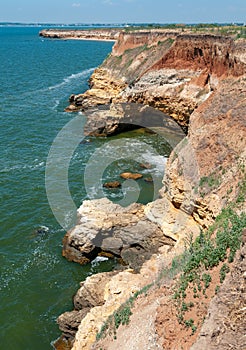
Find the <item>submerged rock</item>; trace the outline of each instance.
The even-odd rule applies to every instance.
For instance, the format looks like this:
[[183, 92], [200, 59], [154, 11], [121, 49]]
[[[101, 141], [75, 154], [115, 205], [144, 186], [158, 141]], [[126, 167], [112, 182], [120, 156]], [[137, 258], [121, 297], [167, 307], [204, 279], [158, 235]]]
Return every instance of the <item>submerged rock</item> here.
[[124, 172], [126, 173], [121, 173], [120, 176], [121, 178], [126, 179], [130, 179], [135, 180], [139, 179], [143, 177], [143, 175], [138, 173]]
[[153, 183], [153, 178], [151, 177], [147, 177], [143, 179], [145, 180], [144, 181], [148, 183]]
[[153, 166], [149, 163], [140, 163], [139, 166], [144, 169], [151, 169], [152, 167]]
[[119, 188], [121, 187], [121, 183], [118, 181], [110, 181], [112, 182], [107, 182], [103, 184], [103, 187], [106, 188], [114, 189], [115, 188]]

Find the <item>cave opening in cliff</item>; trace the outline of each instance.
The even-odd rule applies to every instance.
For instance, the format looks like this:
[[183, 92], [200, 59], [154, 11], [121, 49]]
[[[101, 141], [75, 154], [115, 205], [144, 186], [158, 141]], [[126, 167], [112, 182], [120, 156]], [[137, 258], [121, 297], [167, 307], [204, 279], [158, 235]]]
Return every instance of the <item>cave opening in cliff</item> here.
[[92, 194], [92, 198], [98, 198], [105, 197], [123, 206], [127, 206], [134, 202], [146, 204], [158, 198], [160, 188], [161, 188], [165, 170], [165, 165], [172, 151], [181, 140], [186, 136], [182, 129], [172, 118], [157, 110], [149, 106], [133, 103], [120, 103], [122, 104], [105, 105], [86, 113], [87, 121], [85, 127], [85, 131], [89, 142], [83, 142], [82, 145], [86, 145], [87, 151], [91, 152], [89, 148], [93, 148], [93, 153], [86, 166], [84, 179], [86, 179], [87, 193]]

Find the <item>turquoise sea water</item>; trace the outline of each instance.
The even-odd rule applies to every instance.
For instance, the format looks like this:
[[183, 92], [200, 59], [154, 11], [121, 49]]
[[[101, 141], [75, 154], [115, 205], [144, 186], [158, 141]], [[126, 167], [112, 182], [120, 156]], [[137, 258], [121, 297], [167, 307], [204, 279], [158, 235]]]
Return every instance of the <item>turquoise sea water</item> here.
[[[27, 27], [0, 27], [0, 34], [0, 150], [1, 154], [0, 171], [1, 212], [0, 217], [0, 267], [1, 271], [0, 290], [0, 348], [10, 350], [40, 350], [51, 349], [50, 343], [58, 337], [60, 333], [55, 321], [59, 314], [72, 309], [72, 296], [79, 287], [79, 282], [94, 272], [110, 270], [115, 262], [108, 261], [82, 266], [67, 261], [61, 257], [62, 241], [65, 232], [55, 219], [48, 203], [45, 188], [45, 168], [47, 156], [53, 140], [61, 128], [75, 116], [64, 112], [70, 94], [82, 92], [87, 89], [87, 81], [94, 68], [98, 66], [112, 49], [112, 42], [44, 40], [38, 36], [38, 31], [43, 28]], [[69, 171], [69, 186], [77, 207], [86, 196], [82, 175], [83, 169], [96, 147], [105, 145], [106, 140], [99, 139], [89, 143], [82, 143], [74, 153]], [[132, 147], [140, 139], [156, 146], [162, 159], [146, 153], [146, 162], [152, 161], [155, 170], [161, 179], [163, 175], [164, 156], [168, 156], [169, 148], [156, 136], [135, 131], [118, 137], [126, 137], [126, 148]], [[107, 169], [104, 174], [105, 180], [116, 179], [120, 166], [123, 171], [128, 170], [129, 163], [122, 160]], [[146, 202], [151, 191], [151, 185], [141, 180], [140, 184], [145, 190], [141, 200]], [[116, 191], [110, 195], [117, 198], [122, 194]], [[104, 149], [110, 153], [113, 148], [109, 145]]]

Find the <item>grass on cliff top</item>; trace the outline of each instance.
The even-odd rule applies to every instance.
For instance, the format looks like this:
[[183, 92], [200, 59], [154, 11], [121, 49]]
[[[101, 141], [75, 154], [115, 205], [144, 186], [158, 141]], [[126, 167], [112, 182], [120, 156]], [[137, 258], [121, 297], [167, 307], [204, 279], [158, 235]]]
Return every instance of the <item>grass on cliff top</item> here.
[[236, 39], [242, 38], [246, 38], [246, 27], [243, 23], [235, 24], [226, 24], [210, 23], [188, 24], [181, 24], [183, 23], [177, 24], [174, 23], [170, 24], [149, 24], [137, 26], [130, 26], [124, 29], [125, 32], [132, 32], [140, 30], [163, 29], [168, 29], [180, 31], [186, 33], [184, 32], [190, 33], [188, 32], [211, 34], [226, 36], [230, 36]]

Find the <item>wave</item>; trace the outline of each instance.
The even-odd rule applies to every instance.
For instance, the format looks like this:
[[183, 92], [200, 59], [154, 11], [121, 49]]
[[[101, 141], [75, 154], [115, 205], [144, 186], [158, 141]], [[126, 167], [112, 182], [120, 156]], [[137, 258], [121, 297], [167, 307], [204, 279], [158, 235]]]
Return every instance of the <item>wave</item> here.
[[92, 68], [90, 68], [78, 73], [74, 74], [71, 75], [63, 79], [63, 81], [61, 83], [48, 87], [48, 90], [53, 90], [61, 87], [65, 85], [69, 84], [74, 80], [80, 78], [85, 78], [94, 71], [96, 67]]
[[4, 169], [0, 169], [0, 173], [5, 173], [13, 171], [19, 171], [27, 169], [32, 170], [34, 170], [42, 168], [45, 166], [45, 162], [43, 161], [39, 162], [36, 158], [34, 161], [34, 164], [20, 164], [3, 168]]
[[[29, 98], [34, 95], [40, 94], [58, 89], [62, 87], [69, 86], [75, 81], [78, 79], [84, 79], [88, 77], [96, 68], [97, 67], [93, 67], [85, 70], [81, 72], [75, 74], [71, 74], [71, 75], [65, 78], [64, 78], [62, 82], [51, 86], [35, 90], [26, 91], [23, 93], [19, 94], [19, 99], [24, 99]], [[14, 95], [9, 94], [7, 97], [1, 96], [1, 104], [11, 101], [12, 98], [16, 99], [16, 96]], [[52, 107], [52, 109], [56, 109], [56, 108], [59, 104], [60, 100], [55, 99], [55, 106]], [[18, 104], [18, 108], [19, 106], [26, 108], [26, 104], [20, 105], [22, 104]]]

